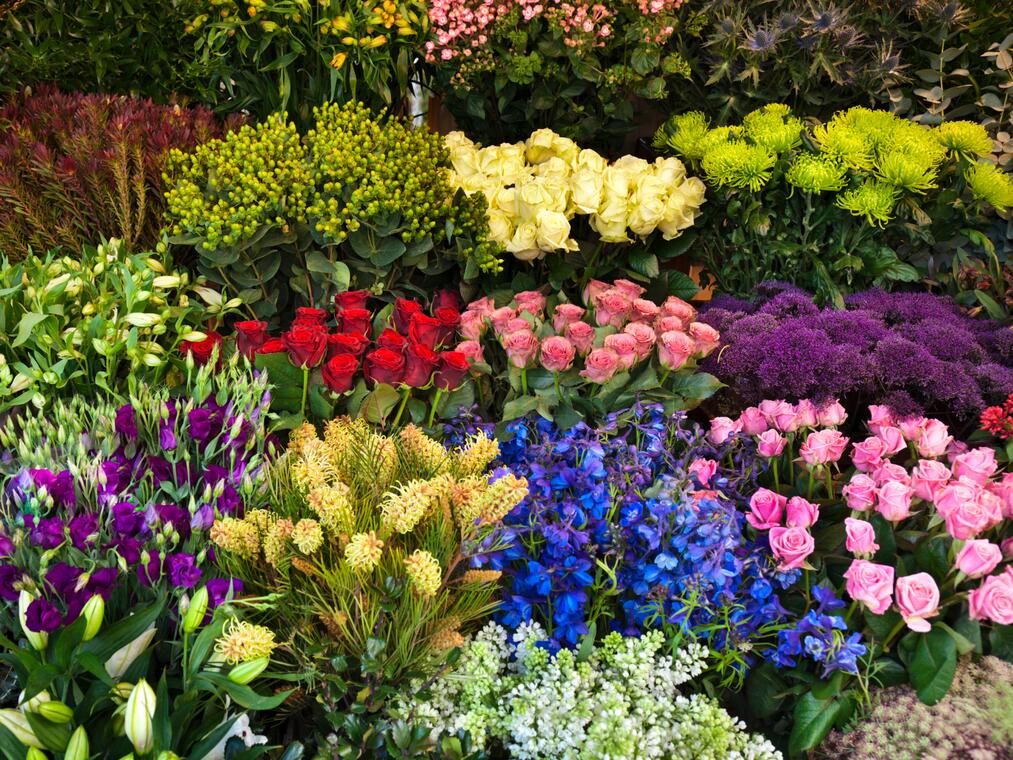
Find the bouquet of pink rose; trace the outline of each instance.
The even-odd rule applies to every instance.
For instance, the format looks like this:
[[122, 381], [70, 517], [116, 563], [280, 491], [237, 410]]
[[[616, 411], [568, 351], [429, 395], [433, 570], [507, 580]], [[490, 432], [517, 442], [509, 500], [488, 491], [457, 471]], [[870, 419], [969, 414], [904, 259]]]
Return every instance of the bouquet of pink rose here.
[[611, 284], [592, 280], [583, 293], [584, 306], [568, 302], [561, 294], [548, 297], [537, 291], [515, 293], [507, 305], [498, 306], [490, 297], [471, 302], [462, 314], [460, 332], [465, 339], [455, 349], [469, 357], [481, 404], [499, 411], [498, 419], [510, 420], [534, 411], [566, 428], [583, 418], [593, 418], [630, 405], [639, 397], [663, 403], [670, 410], [692, 408], [714, 393], [721, 385], [713, 376], [696, 371], [696, 362], [713, 352], [719, 344], [718, 331], [695, 320], [696, 309], [674, 295], [660, 304], [642, 297], [646, 290], [633, 282], [620, 279]]

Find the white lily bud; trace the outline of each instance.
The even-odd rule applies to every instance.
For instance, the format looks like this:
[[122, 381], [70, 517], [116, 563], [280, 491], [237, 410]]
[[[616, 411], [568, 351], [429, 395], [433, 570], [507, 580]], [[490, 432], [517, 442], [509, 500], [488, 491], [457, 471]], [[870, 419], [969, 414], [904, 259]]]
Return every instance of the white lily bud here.
[[134, 687], [127, 702], [124, 718], [124, 728], [126, 736], [130, 740], [138, 754], [144, 755], [151, 751], [153, 744], [153, 729], [152, 720], [155, 712], [156, 700], [156, 694], [142, 677]]
[[36, 650], [41, 651], [45, 649], [48, 643], [48, 634], [44, 632], [36, 632], [32, 631], [28, 628], [26, 618], [27, 610], [30, 605], [35, 599], [27, 590], [20, 590], [18, 607], [20, 624], [30, 645]]

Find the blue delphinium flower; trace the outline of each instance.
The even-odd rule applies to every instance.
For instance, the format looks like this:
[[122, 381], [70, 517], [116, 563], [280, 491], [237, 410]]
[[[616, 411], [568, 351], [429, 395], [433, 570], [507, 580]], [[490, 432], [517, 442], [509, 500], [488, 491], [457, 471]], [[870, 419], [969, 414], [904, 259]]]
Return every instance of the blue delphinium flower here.
[[861, 633], [847, 633], [847, 624], [843, 617], [828, 613], [844, 608], [844, 604], [829, 587], [817, 586], [812, 589], [812, 595], [818, 606], [808, 611], [794, 626], [779, 631], [777, 647], [769, 652], [768, 658], [778, 667], [796, 667], [799, 657], [805, 657], [822, 666], [821, 678], [828, 678], [836, 669], [853, 674], [858, 673], [857, 658], [866, 654], [867, 648], [861, 641]]

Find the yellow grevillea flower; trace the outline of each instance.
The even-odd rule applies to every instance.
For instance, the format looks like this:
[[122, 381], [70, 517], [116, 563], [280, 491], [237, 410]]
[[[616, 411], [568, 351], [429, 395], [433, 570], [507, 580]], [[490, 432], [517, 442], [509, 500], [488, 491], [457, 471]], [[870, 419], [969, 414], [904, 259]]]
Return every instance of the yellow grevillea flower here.
[[263, 626], [253, 624], [233, 618], [226, 625], [223, 635], [216, 641], [215, 651], [225, 658], [228, 663], [233, 665], [265, 657], [269, 657], [277, 645], [274, 632]]

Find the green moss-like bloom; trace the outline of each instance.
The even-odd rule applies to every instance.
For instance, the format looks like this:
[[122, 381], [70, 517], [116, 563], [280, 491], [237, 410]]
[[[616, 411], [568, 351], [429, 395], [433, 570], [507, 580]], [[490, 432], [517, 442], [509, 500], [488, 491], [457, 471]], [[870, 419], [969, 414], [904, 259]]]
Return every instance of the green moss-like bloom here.
[[985, 129], [981, 125], [967, 121], [954, 121], [941, 124], [933, 131], [936, 139], [951, 152], [968, 160], [972, 160], [976, 156], [989, 156], [992, 151], [992, 141]]
[[871, 225], [883, 226], [890, 220], [897, 197], [897, 190], [891, 185], [873, 180], [866, 180], [863, 184], [856, 188], [844, 192], [839, 195], [836, 202], [839, 207], [857, 216], [864, 216]]
[[845, 167], [831, 158], [821, 155], [802, 153], [796, 157], [786, 171], [786, 180], [791, 184], [808, 193], [835, 191], [842, 189], [846, 183]]
[[981, 162], [973, 165], [965, 173], [965, 180], [974, 197], [978, 200], [987, 203], [1001, 212], [1013, 206], [1013, 181], [1010, 176], [990, 163]]
[[769, 180], [777, 157], [766, 148], [760, 145], [752, 145], [740, 140], [733, 140], [709, 149], [702, 160], [702, 167], [708, 178], [720, 185], [741, 188], [748, 188], [755, 192], [761, 189]]

